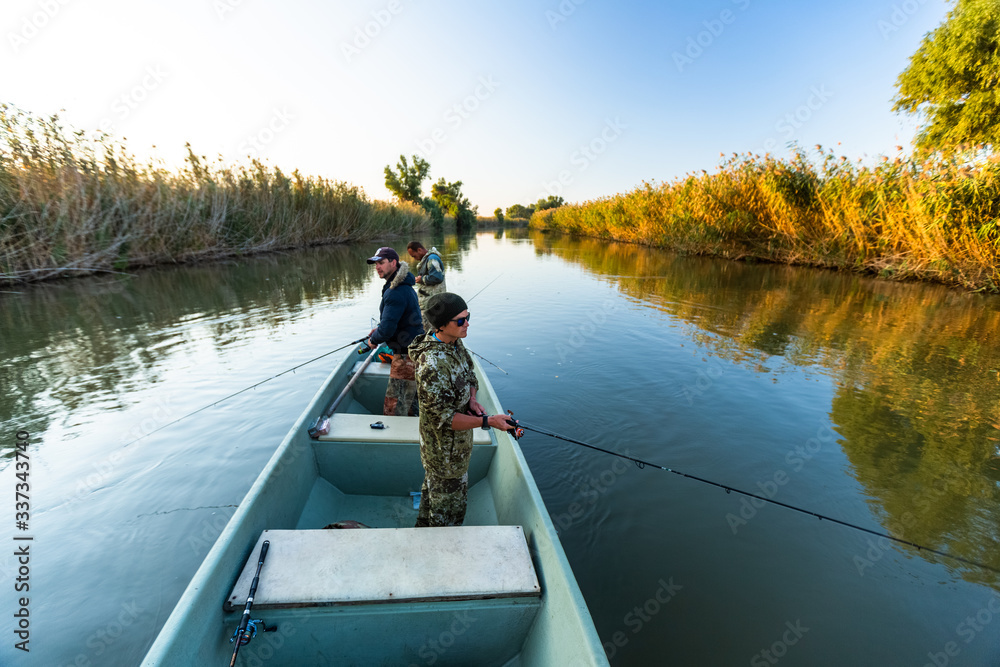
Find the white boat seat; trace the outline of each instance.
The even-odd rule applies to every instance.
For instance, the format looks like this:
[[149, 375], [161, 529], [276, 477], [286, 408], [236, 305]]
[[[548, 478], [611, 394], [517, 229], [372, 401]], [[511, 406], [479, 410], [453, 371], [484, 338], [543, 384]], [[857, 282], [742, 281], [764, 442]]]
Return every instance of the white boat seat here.
[[[334, 413], [330, 418], [330, 431], [328, 435], [319, 436], [318, 440], [324, 442], [373, 442], [396, 443], [419, 443], [419, 417], [387, 416], [363, 414]], [[490, 432], [477, 427], [473, 434], [473, 445], [485, 445], [491, 443]], [[373, 429], [370, 424], [380, 421], [387, 427], [383, 429]]]
[[[391, 364], [386, 363], [370, 363], [365, 369], [363, 374], [366, 375], [389, 377]], [[350, 372], [351, 376], [355, 375], [364, 365], [364, 361], [359, 361], [355, 363]]]
[[265, 530], [251, 551], [246, 564], [225, 605], [227, 612], [244, 608], [263, 540], [270, 542], [253, 605], [254, 610], [412, 602], [475, 600], [540, 597], [541, 591], [522, 528], [518, 526], [462, 526], [434, 528], [296, 530]]

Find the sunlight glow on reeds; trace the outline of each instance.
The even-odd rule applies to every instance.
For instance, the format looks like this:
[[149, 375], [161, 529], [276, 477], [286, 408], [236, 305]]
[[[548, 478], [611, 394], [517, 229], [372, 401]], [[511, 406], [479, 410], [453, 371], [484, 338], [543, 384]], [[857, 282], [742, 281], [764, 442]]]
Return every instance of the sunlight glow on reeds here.
[[420, 207], [368, 199], [363, 190], [348, 183], [284, 172], [254, 159], [249, 166], [210, 163], [190, 149], [183, 169], [174, 172], [152, 163], [142, 164], [121, 145], [105, 135], [92, 141], [81, 132], [67, 133], [56, 116], [40, 119], [9, 105], [0, 103], [0, 283], [38, 280], [83, 273], [330, 243], [364, 240], [424, 227], [429, 219]]
[[892, 278], [929, 280], [974, 290], [1000, 292], [1000, 274], [997, 263], [1000, 234], [1000, 157], [986, 157], [982, 148], [970, 148], [956, 154], [934, 156], [924, 160], [883, 157], [874, 168], [855, 163], [817, 146], [820, 158], [817, 165], [800, 149], [788, 160], [748, 155], [731, 157], [714, 173], [701, 172], [664, 184], [645, 183], [631, 192], [535, 213], [530, 226], [678, 250], [682, 252], [861, 271]]

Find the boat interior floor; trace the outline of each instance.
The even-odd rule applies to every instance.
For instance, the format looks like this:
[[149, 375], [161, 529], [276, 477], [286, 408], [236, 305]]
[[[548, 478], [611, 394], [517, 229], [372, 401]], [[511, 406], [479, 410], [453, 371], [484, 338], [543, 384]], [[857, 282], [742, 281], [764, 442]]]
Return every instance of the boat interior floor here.
[[[409, 495], [361, 495], [344, 493], [325, 479], [317, 478], [295, 528], [301, 530], [322, 528], [333, 523], [347, 521], [356, 521], [372, 528], [397, 528], [414, 527], [417, 516], [415, 505], [420, 498]], [[464, 525], [496, 525], [498, 522], [489, 480], [483, 479], [469, 489], [467, 511]], [[417, 485], [413, 491], [418, 493], [421, 487]]]
[[[366, 412], [334, 413], [330, 418], [330, 432], [311, 443], [318, 474], [296, 524], [297, 529], [322, 528], [335, 522], [356, 521], [373, 528], [414, 527], [424, 473], [420, 457], [419, 432], [419, 417], [373, 415]], [[473, 434], [473, 446], [470, 460], [468, 500], [465, 525], [494, 525], [498, 523], [488, 472], [496, 450], [496, 443], [489, 432], [477, 428]]]

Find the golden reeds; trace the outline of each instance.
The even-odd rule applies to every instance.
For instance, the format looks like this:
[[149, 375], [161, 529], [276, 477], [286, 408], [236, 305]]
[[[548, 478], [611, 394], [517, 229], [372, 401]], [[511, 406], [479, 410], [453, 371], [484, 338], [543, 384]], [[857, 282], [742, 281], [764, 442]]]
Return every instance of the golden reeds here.
[[673, 182], [657, 185], [646, 183], [630, 192], [537, 213], [531, 218], [531, 226], [697, 253], [872, 272], [886, 277], [929, 280], [976, 290], [1000, 291], [998, 264], [1000, 237], [1000, 161], [977, 148], [924, 160], [883, 158], [876, 166], [863, 166], [818, 148], [820, 159], [815, 164], [800, 150], [789, 161], [749, 155], [732, 157], [715, 173], [690, 174]]
[[8, 105], [0, 105], [0, 282], [31, 281], [67, 275], [327, 243], [363, 240], [425, 226], [429, 219], [420, 207], [370, 200], [360, 188], [343, 182], [304, 176], [297, 171], [287, 175], [254, 159], [249, 166], [209, 164], [189, 147], [185, 167], [177, 172], [152, 164], [141, 164], [121, 146], [106, 136], [91, 142], [80, 132], [68, 134], [56, 117], [40, 119]]

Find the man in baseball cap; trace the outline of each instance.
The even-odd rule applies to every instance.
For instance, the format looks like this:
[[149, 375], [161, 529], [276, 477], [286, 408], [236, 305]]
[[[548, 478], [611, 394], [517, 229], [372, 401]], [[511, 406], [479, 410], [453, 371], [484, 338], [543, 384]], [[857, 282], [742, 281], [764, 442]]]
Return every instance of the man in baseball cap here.
[[399, 256], [393, 248], [389, 247], [380, 247], [374, 256], [367, 259], [367, 264], [375, 264], [382, 259], [399, 261]]
[[397, 252], [389, 247], [380, 247], [373, 257], [367, 258], [367, 264], [374, 264], [378, 276], [385, 280], [379, 307], [380, 319], [378, 326], [369, 333], [368, 345], [372, 350], [384, 342], [393, 352], [388, 384], [382, 414], [405, 416], [417, 413], [416, 387], [413, 362], [408, 355], [409, 345], [416, 336], [423, 333], [422, 319], [417, 297], [414, 287], [415, 281], [406, 262], [400, 262]]

